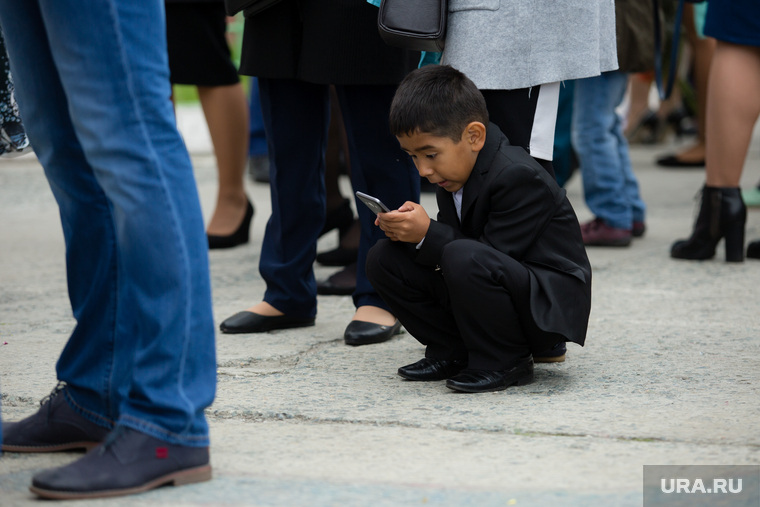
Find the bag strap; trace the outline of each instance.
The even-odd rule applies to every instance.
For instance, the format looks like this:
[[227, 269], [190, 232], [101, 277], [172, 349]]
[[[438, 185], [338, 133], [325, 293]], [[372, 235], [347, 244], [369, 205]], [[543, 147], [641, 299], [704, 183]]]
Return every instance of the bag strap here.
[[659, 0], [653, 0], [655, 41], [655, 79], [660, 100], [666, 100], [671, 95], [676, 77], [679, 52], [679, 47], [684, 0], [678, 0], [676, 11], [675, 22], [672, 44], [668, 80], [665, 86], [663, 86], [662, 77], [662, 34], [659, 15], [660, 9]]

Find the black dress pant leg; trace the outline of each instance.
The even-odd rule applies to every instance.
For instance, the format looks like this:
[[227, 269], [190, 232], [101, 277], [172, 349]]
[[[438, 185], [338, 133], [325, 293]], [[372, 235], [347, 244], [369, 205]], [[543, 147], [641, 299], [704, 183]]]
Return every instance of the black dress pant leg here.
[[366, 266], [366, 272], [369, 280], [394, 314], [404, 326], [406, 330], [426, 347], [425, 357], [439, 359], [467, 359], [467, 353], [452, 312], [447, 289], [440, 272], [429, 266], [423, 266], [413, 261], [413, 253], [414, 245], [384, 239], [379, 241], [369, 250]]
[[530, 278], [528, 270], [516, 260], [503, 253], [475, 240], [458, 240], [448, 244], [444, 249], [441, 261], [442, 271], [456, 325], [469, 354], [468, 368], [494, 370], [504, 370], [530, 354], [532, 336], [535, 329], [529, 306]]
[[271, 167], [270, 191], [272, 212], [267, 223], [262, 245], [259, 270], [266, 283], [265, 301], [289, 316], [302, 317], [314, 317], [317, 311], [316, 282], [313, 269], [319, 234], [324, 224], [326, 211], [324, 174], [325, 168], [324, 160], [329, 122], [329, 86], [307, 83], [300, 80], [259, 78], [262, 111], [267, 137]]

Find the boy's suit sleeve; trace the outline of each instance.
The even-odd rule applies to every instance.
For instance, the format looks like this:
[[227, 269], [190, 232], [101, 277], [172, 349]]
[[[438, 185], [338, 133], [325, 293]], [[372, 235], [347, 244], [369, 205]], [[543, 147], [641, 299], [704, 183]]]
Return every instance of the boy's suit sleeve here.
[[457, 239], [471, 238], [486, 244], [520, 261], [554, 216], [556, 210], [564, 200], [564, 189], [553, 192], [544, 180], [543, 169], [512, 161], [490, 171], [504, 173], [490, 174], [487, 182], [481, 186], [477, 200], [463, 217], [463, 223], [460, 230], [457, 218], [449, 215], [448, 207], [442, 207], [437, 221], [432, 221], [424, 242], [414, 259], [419, 263], [432, 266], [439, 265], [444, 246]]

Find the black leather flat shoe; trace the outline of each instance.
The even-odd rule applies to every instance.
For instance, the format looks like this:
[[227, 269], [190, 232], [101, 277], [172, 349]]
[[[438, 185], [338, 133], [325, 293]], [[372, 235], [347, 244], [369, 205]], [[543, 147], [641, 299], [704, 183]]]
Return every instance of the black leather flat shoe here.
[[252, 203], [248, 201], [245, 215], [242, 222], [236, 231], [229, 235], [224, 236], [216, 235], [207, 235], [209, 249], [220, 249], [231, 248], [248, 242], [251, 222], [254, 215], [254, 209]]
[[705, 166], [705, 159], [691, 161], [687, 160], [680, 159], [677, 155], [667, 155], [657, 159], [656, 163], [658, 166], [672, 168], [697, 168]]
[[343, 269], [333, 274], [326, 279], [317, 282], [317, 294], [322, 295], [352, 295], [356, 287], [356, 263], [348, 265]]
[[428, 358], [424, 358], [417, 362], [403, 367], [398, 368], [398, 375], [408, 380], [419, 381], [435, 381], [447, 379], [456, 375], [467, 366], [467, 360], [447, 360]]
[[294, 317], [286, 315], [280, 316], [266, 316], [246, 311], [241, 311], [223, 321], [220, 325], [220, 330], [224, 333], [229, 334], [252, 333], [259, 333], [273, 330], [313, 326], [315, 323], [315, 317]]
[[388, 340], [393, 336], [401, 333], [401, 324], [397, 319], [393, 326], [386, 326], [374, 323], [359, 321], [351, 321], [344, 332], [344, 340], [347, 345], [356, 346], [384, 342]]
[[9, 452], [49, 452], [66, 451], [78, 449], [87, 450], [97, 446], [111, 430], [100, 426], [88, 420], [73, 409], [66, 400], [66, 392], [65, 383], [60, 382], [53, 392], [40, 402], [40, 409], [34, 414], [18, 422], [7, 422], [3, 424], [3, 435], [2, 450]]
[[463, 392], [476, 393], [499, 391], [515, 385], [523, 385], [529, 383], [533, 380], [533, 360], [531, 356], [522, 360], [514, 367], [504, 370], [491, 370], [469, 369], [462, 370], [459, 374], [447, 380], [445, 385], [450, 389]]
[[31, 491], [41, 497], [52, 499], [79, 499], [112, 497], [138, 493], [169, 484], [176, 486], [210, 480], [212, 475], [208, 447], [194, 447], [172, 444], [120, 425], [109, 434], [103, 443], [78, 460], [64, 466], [39, 472], [33, 477]]

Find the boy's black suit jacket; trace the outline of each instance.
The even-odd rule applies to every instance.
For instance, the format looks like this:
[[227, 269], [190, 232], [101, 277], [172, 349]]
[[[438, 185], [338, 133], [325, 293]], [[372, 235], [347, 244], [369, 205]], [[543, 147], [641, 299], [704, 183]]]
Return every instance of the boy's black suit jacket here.
[[555, 181], [523, 148], [512, 146], [497, 126], [492, 123], [487, 127], [486, 142], [464, 187], [461, 224], [458, 218], [451, 193], [439, 188], [436, 195], [439, 208], [437, 220], [432, 220], [423, 244], [416, 254], [415, 261], [430, 266], [438, 266], [444, 246], [451, 241], [464, 238], [474, 239], [510, 256], [520, 262], [530, 272], [530, 306], [533, 318], [538, 328], [546, 332], [560, 334], [568, 340], [584, 345], [591, 304], [591, 270], [575, 212], [566, 197], [566, 193]]

